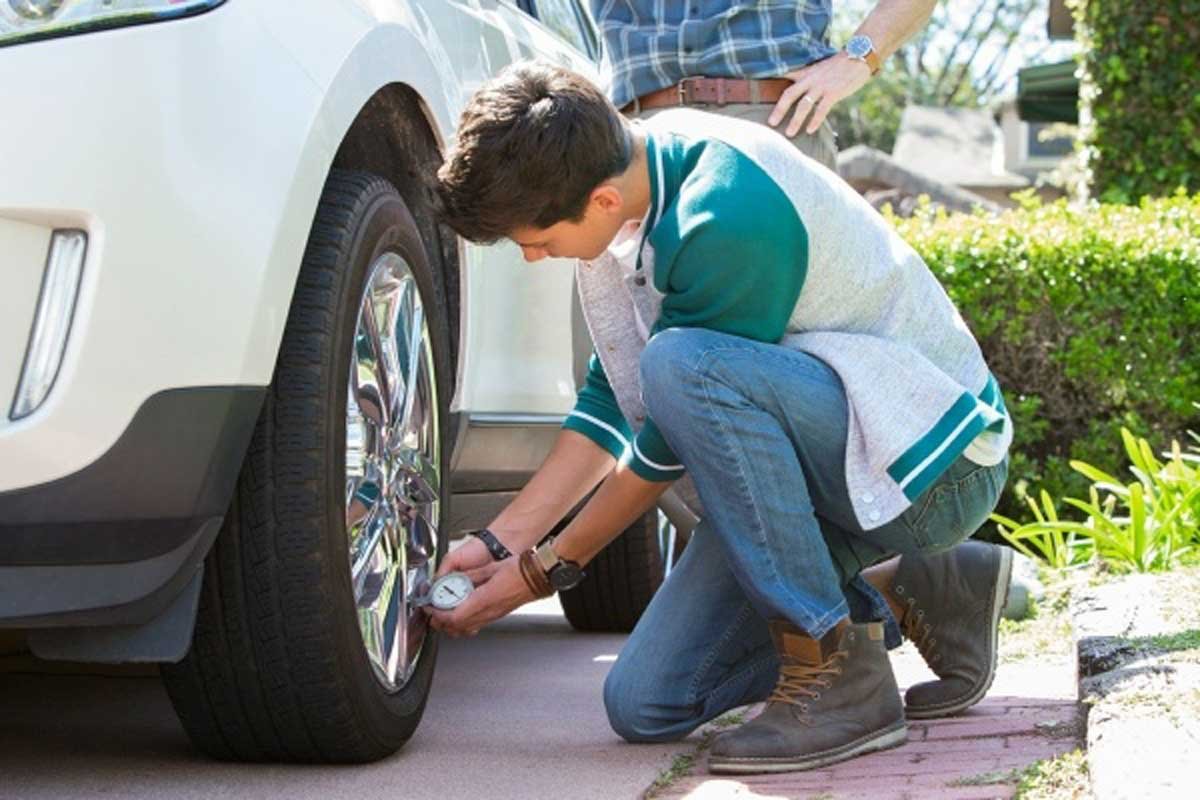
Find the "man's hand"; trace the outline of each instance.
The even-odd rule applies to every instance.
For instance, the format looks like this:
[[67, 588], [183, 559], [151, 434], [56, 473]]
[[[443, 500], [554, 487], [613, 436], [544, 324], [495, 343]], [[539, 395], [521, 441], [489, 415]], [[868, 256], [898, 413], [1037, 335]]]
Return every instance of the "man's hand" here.
[[450, 552], [442, 562], [436, 574], [435, 579], [452, 571], [463, 572], [470, 578], [472, 583], [477, 587], [487, 582], [504, 563], [494, 561], [486, 546], [477, 538], [472, 536], [464, 543]]
[[808, 118], [806, 132], [811, 135], [817, 132], [836, 103], [851, 95], [867, 83], [871, 76], [870, 67], [864, 62], [850, 58], [844, 51], [784, 75], [793, 81], [793, 85], [787, 89], [779, 99], [768, 120], [771, 126], [776, 127], [784, 120], [794, 105], [795, 112], [786, 130], [786, 136], [795, 138]]
[[515, 556], [496, 563], [491, 575], [482, 585], [477, 584], [475, 590], [461, 604], [451, 611], [443, 611], [426, 606], [432, 627], [445, 633], [452, 637], [473, 636], [484, 626], [504, 616], [525, 603], [535, 598], [520, 573], [518, 560]]

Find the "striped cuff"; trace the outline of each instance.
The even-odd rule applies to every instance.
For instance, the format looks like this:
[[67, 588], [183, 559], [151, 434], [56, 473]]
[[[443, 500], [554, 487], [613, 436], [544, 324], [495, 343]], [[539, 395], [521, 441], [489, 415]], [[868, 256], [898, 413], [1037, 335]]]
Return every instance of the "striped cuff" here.
[[565, 419], [562, 427], [583, 434], [618, 459], [621, 459], [628, 449], [629, 442], [624, 433], [616, 426], [598, 417], [577, 409], [571, 412]]
[[1005, 421], [1007, 417], [1007, 410], [998, 383], [993, 375], [989, 373], [988, 381], [979, 396], [980, 400], [987, 406], [991, 413], [984, 411], [985, 417], [988, 421], [987, 430], [995, 432], [1003, 431]]
[[647, 481], [656, 482], [675, 481], [682, 477], [686, 471], [665, 440], [652, 420], [647, 419], [645, 424], [622, 459], [622, 463], [632, 469], [638, 476]]
[[895, 461], [887, 470], [889, 475], [899, 486], [909, 500], [914, 500], [931, 485], [970, 444], [984, 430], [1002, 430], [1006, 417], [1002, 396], [993, 377], [989, 376], [988, 382], [978, 397], [965, 392], [930, 430]]

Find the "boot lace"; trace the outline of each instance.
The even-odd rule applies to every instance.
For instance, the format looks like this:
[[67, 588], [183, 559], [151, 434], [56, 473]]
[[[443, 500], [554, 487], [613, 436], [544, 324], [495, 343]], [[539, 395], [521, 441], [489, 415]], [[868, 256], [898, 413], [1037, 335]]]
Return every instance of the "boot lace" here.
[[782, 702], [797, 706], [806, 711], [809, 705], [801, 698], [809, 698], [815, 700], [820, 698], [820, 688], [830, 689], [832, 685], [829, 679], [841, 674], [842, 670], [840, 662], [850, 655], [847, 650], [837, 650], [831, 654], [827, 660], [818, 665], [812, 666], [799, 663], [782, 663], [776, 687], [767, 702]]
[[924, 622], [925, 611], [916, 605], [916, 599], [910, 596], [906, 600], [907, 608], [901, 621], [901, 625], [904, 636], [914, 643], [927, 664], [931, 665], [940, 660], [941, 654], [935, 650], [937, 639], [932, 636], [933, 630], [930, 624]]

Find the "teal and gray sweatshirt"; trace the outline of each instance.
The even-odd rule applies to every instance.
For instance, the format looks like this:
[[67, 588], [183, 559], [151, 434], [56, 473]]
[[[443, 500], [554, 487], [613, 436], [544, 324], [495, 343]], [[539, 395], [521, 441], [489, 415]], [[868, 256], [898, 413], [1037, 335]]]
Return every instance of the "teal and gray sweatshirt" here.
[[[849, 407], [846, 476], [855, 513], [865, 530], [893, 520], [961, 454], [983, 465], [1001, 461], [1013, 435], [1001, 393], [964, 321], [923, 261], [865, 201], [839, 177], [801, 153], [780, 134], [760, 124], [689, 110], [661, 113], [644, 124], [652, 197], [635, 268], [625, 269], [611, 253], [578, 265], [576, 274], [584, 313], [596, 348], [585, 384], [563, 426], [588, 436], [649, 481], [675, 481], [686, 472], [642, 404], [637, 363], [649, 337], [670, 327], [700, 327], [808, 352], [833, 367], [845, 387]], [[703, 511], [686, 477], [680, 491], [699, 514]]]

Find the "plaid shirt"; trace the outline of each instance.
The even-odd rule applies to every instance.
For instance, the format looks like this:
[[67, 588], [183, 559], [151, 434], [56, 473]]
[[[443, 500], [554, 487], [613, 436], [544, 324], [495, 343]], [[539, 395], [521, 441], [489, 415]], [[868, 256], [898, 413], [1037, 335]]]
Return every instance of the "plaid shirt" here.
[[832, 0], [603, 0], [590, 0], [592, 11], [604, 39], [604, 60], [609, 78], [608, 95], [618, 108], [641, 96], [693, 76], [757, 78], [776, 77], [836, 53], [827, 40]]

